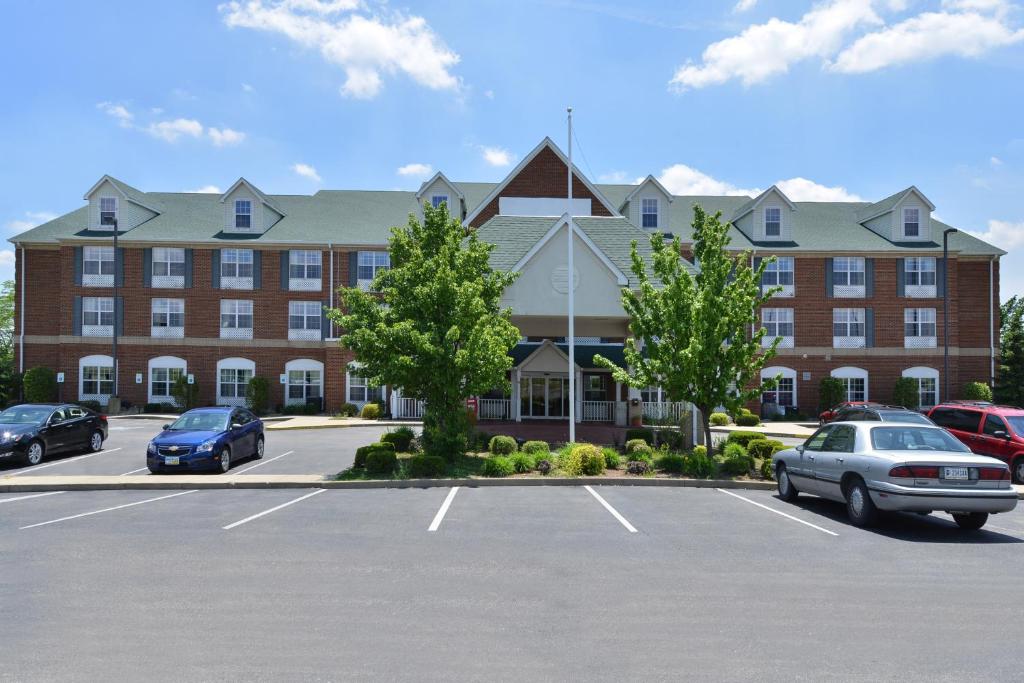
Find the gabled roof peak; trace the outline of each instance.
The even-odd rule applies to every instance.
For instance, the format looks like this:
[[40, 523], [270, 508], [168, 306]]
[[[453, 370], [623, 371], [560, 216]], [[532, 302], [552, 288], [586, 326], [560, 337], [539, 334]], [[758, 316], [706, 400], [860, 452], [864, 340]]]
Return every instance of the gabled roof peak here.
[[796, 211], [797, 207], [777, 185], [773, 184], [757, 196], [739, 207], [733, 215], [731, 219], [733, 223], [747, 214], [753, 211], [768, 195], [774, 192], [783, 199], [783, 200], [792, 211]]
[[438, 171], [429, 179], [423, 182], [416, 194], [417, 201], [421, 199], [426, 189], [436, 182], [439, 178], [441, 180], [451, 188], [461, 200], [465, 199], [464, 193], [440, 171]]
[[243, 185], [263, 204], [269, 207], [284, 217], [285, 214], [272, 203], [266, 195], [244, 177], [240, 177], [230, 188], [221, 195], [219, 201], [223, 204], [230, 195], [236, 191], [239, 187]]
[[859, 222], [863, 223], [891, 211], [909, 195], [914, 194], [929, 207], [929, 211], [935, 211], [935, 206], [916, 186], [912, 185], [879, 201], [868, 205], [858, 211], [857, 217]]
[[641, 181], [625, 198], [623, 202], [624, 204], [630, 202], [639, 191], [649, 184], [653, 184], [658, 190], [668, 198], [669, 202], [674, 202], [674, 197], [653, 175], [649, 174], [646, 178]]
[[123, 199], [127, 200], [146, 208], [155, 213], [161, 212], [151, 204], [147, 198], [146, 193], [131, 186], [109, 175], [105, 174], [84, 194], [83, 199], [88, 200], [95, 191], [102, 185], [107, 182], [116, 189]]

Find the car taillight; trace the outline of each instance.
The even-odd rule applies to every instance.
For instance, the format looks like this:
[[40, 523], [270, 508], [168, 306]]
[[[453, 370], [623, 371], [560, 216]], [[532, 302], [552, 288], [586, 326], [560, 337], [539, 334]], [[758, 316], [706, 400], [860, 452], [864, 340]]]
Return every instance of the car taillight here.
[[99, 420], [106, 422], [107, 420], [107, 416], [105, 415], [100, 415], [98, 416]]
[[890, 477], [903, 478], [913, 478], [936, 479], [939, 477], [939, 468], [936, 466], [909, 466], [905, 465], [892, 468], [889, 473]]
[[983, 467], [979, 469], [979, 479], [989, 481], [1006, 481], [1010, 480], [1010, 474], [1009, 470], [1005, 468], [987, 467]]

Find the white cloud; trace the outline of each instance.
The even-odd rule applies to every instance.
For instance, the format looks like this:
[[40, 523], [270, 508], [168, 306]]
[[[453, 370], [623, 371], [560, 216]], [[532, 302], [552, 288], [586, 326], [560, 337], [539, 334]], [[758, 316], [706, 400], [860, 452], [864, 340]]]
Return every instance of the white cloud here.
[[872, 0], [833, 0], [814, 7], [794, 23], [774, 18], [762, 24], [751, 25], [738, 35], [711, 44], [703, 51], [701, 64], [688, 63], [678, 68], [669, 85], [680, 91], [723, 83], [738, 78], [746, 86], [765, 81], [771, 77], [787, 72], [792, 64], [814, 57], [827, 58], [839, 51], [848, 35], [865, 24], [881, 24], [881, 20], [872, 7]]
[[0, 253], [0, 266], [5, 267], [15, 267], [16, 258], [15, 254], [13, 250], [2, 250]]
[[497, 167], [505, 167], [510, 165], [515, 158], [508, 150], [498, 147], [485, 147], [480, 148], [484, 159], [489, 165]]
[[1006, 250], [1011, 250], [1024, 246], [1024, 221], [1014, 223], [1006, 221], [992, 219], [988, 221], [988, 230], [984, 232], [966, 231], [976, 237]]
[[991, 156], [989, 162], [991, 166], [996, 167], [1002, 166], [1004, 162], [1000, 158], [995, 156]]
[[[757, 196], [763, 192], [765, 188], [741, 188], [729, 182], [720, 180], [684, 164], [676, 164], [662, 170], [657, 180], [671, 193], [677, 195], [696, 195]], [[822, 202], [858, 202], [865, 200], [841, 186], [826, 186], [802, 177], [795, 177], [774, 183], [791, 201]]]
[[243, 83], [242, 82], [241, 87], [243, 91], [249, 93], [254, 92], [255, 88], [251, 85], [247, 83]]
[[492, 100], [494, 99], [495, 95], [494, 91], [490, 89], [484, 91], [484, 95], [487, 99]]
[[9, 230], [16, 233], [20, 233], [57, 218], [57, 214], [45, 211], [25, 211], [23, 219], [15, 219], [6, 223], [5, 227]]
[[430, 176], [433, 170], [431, 165], [420, 163], [410, 163], [399, 167], [396, 171], [398, 175], [422, 178]]
[[944, 2], [942, 6], [955, 11], [927, 12], [914, 16], [894, 25], [861, 37], [841, 52], [829, 66], [831, 70], [843, 73], [865, 73], [896, 65], [929, 60], [949, 55], [970, 58], [977, 57], [996, 48], [1024, 41], [1024, 29], [1015, 29], [1009, 25], [1004, 3], [991, 0], [960, 0], [955, 2]]
[[116, 120], [121, 127], [129, 128], [132, 127], [134, 116], [124, 105], [107, 102], [101, 102], [95, 106]]
[[340, 89], [343, 95], [363, 99], [375, 97], [382, 89], [382, 75], [405, 74], [421, 85], [434, 90], [460, 90], [460, 80], [449, 71], [461, 60], [429, 26], [424, 18], [389, 10], [384, 14], [358, 14], [353, 11], [366, 9], [358, 0], [236, 0], [219, 5], [225, 25], [278, 33], [304, 47], [318, 50], [325, 60], [342, 68], [347, 79]]
[[195, 189], [187, 190], [184, 192], [193, 193], [200, 193], [219, 194], [223, 194], [223, 190], [219, 186], [211, 184], [208, 184]]
[[246, 137], [245, 133], [228, 128], [221, 129], [210, 127], [207, 132], [211, 141], [215, 146], [219, 147], [235, 145], [242, 143]]
[[312, 166], [304, 163], [296, 163], [291, 166], [291, 170], [298, 175], [318, 183], [322, 182], [322, 180], [316, 169]]
[[199, 121], [192, 119], [179, 118], [172, 120], [151, 123], [145, 130], [149, 135], [173, 143], [183, 136], [198, 138], [202, 136], [204, 130], [202, 125]]
[[733, 9], [733, 13], [743, 13], [748, 11], [754, 8], [757, 4], [758, 0], [739, 0], [736, 4]]
[[781, 180], [774, 184], [793, 201], [816, 202], [860, 202], [865, 201], [863, 198], [841, 186], [826, 186], [801, 177], [797, 177], [786, 180]]
[[609, 184], [625, 184], [630, 182], [629, 175], [623, 171], [614, 171], [598, 175], [598, 182]]

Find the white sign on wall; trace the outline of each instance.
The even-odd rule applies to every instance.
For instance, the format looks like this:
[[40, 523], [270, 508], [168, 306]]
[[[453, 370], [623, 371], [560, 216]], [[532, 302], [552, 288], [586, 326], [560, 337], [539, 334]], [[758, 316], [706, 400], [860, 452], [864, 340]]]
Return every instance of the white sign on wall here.
[[141, 373], [136, 373], [135, 378], [135, 383], [138, 384], [142, 384], [143, 382], [143, 374]]
[[187, 384], [192, 385], [195, 383], [194, 376], [193, 374], [188, 374], [187, 377]]
[[287, 376], [286, 374], [282, 374], [279, 376], [279, 380], [280, 384], [287, 384]]
[[64, 383], [65, 379], [65, 373], [61, 372], [58, 372], [57, 375], [57, 380], [56, 378], [57, 383]]

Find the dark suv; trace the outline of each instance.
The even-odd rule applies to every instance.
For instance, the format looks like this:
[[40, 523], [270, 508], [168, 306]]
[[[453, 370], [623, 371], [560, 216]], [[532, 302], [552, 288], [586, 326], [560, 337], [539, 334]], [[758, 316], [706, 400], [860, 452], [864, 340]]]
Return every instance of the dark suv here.
[[865, 421], [900, 422], [930, 425], [934, 423], [925, 415], [901, 406], [889, 406], [878, 404], [863, 404], [846, 406], [837, 411], [832, 422]]
[[973, 402], [963, 401], [944, 403], [932, 409], [928, 415], [936, 424], [945, 428], [976, 453], [993, 457], [1009, 464], [1014, 483], [1024, 484], [1024, 409], [997, 405], [985, 402]]

